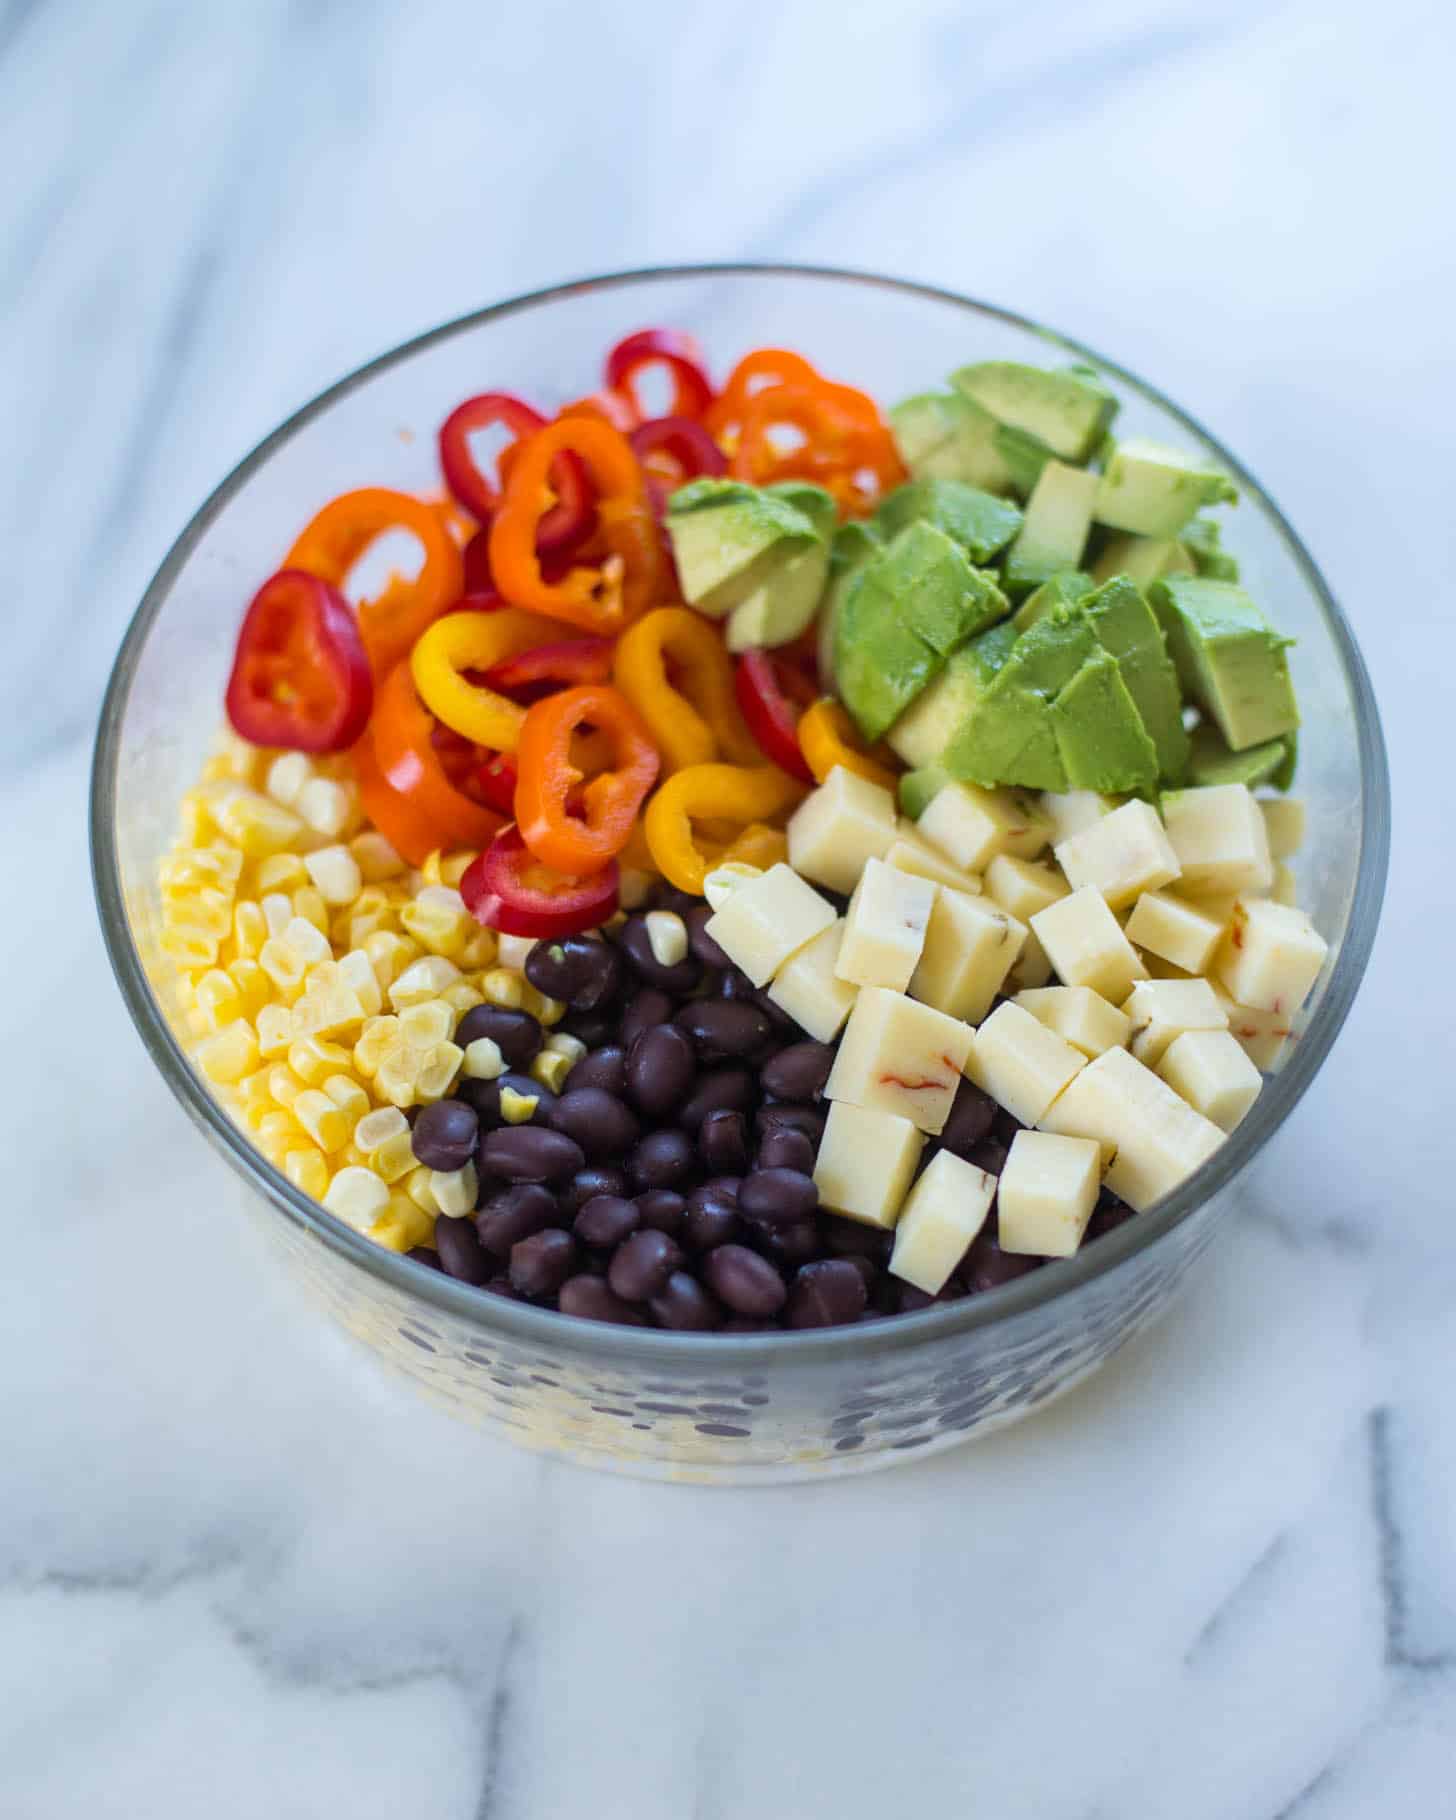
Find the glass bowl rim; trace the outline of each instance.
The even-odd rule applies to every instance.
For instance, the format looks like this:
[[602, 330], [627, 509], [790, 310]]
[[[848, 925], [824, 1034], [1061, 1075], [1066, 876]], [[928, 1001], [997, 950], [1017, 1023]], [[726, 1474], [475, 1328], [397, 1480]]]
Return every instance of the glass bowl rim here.
[[[551, 284], [459, 316], [396, 345], [327, 386], [259, 441], [207, 496], [178, 535], [149, 583], [124, 636], [102, 701], [92, 767], [89, 820], [93, 882], [104, 941], [123, 999], [147, 1050], [182, 1107], [246, 1182], [293, 1224], [406, 1299], [517, 1343], [642, 1363], [761, 1367], [783, 1355], [784, 1364], [879, 1358], [994, 1325], [1068, 1297], [1163, 1239], [1236, 1176], [1283, 1124], [1313, 1080], [1348, 1014], [1371, 951], [1386, 880], [1390, 827], [1389, 777], [1384, 741], [1368, 673], [1352, 631], [1314, 560], [1275, 502], [1242, 462], [1192, 416], [1117, 361], [1021, 313], [938, 286], [851, 268], [783, 262], [709, 262], [636, 268]], [[728, 279], [809, 279], [882, 290], [954, 306], [1031, 333], [1075, 358], [1088, 360], [1202, 439], [1265, 511], [1317, 604], [1354, 702], [1362, 803], [1359, 856], [1345, 939], [1323, 997], [1287, 1064], [1272, 1079], [1236, 1132], [1173, 1194], [1075, 1254], [997, 1288], [942, 1306], [853, 1326], [730, 1337], [632, 1328], [579, 1320], [481, 1291], [373, 1243], [293, 1187], [231, 1122], [190, 1063], [152, 991], [125, 914], [114, 817], [124, 713], [143, 648], [180, 572], [204, 533], [239, 490], [299, 430], [377, 375], [431, 346], [495, 320], [569, 297], [667, 281]]]

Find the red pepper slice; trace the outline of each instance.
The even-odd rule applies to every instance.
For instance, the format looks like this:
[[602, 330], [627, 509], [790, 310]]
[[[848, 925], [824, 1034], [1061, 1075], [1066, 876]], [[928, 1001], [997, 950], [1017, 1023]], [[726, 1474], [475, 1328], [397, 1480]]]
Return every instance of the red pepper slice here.
[[[661, 759], [639, 714], [623, 694], [607, 684], [593, 684], [568, 689], [539, 701], [527, 711], [516, 750], [519, 779], [516, 796], [516, 819], [524, 841], [543, 864], [568, 876], [581, 877], [603, 868], [626, 844], [639, 811], [658, 774]], [[573, 737], [589, 726], [609, 743], [612, 766], [586, 781], [576, 801], [575, 790], [584, 778], [573, 757]]]
[[[502, 488], [520, 441], [542, 427], [547, 420], [541, 413], [511, 393], [489, 392], [465, 400], [446, 419], [438, 434], [440, 461], [446, 484], [453, 497], [481, 526], [477, 539], [487, 530], [501, 491], [479, 468], [470, 447], [470, 434], [498, 425], [510, 430], [514, 440], [502, 450], [497, 463]], [[595, 529], [595, 496], [585, 464], [571, 451], [563, 451], [552, 464], [549, 483], [556, 499], [542, 515], [537, 528], [537, 550], [542, 555], [558, 555], [577, 547]], [[488, 578], [488, 539], [483, 560]]]
[[274, 574], [255, 595], [244, 616], [226, 694], [227, 716], [240, 736], [256, 745], [312, 752], [337, 752], [352, 746], [364, 729], [372, 709], [373, 687], [369, 663], [353, 611], [345, 597], [327, 582], [303, 571], [285, 569]]
[[668, 496], [682, 484], [705, 475], [720, 476], [728, 471], [727, 457], [699, 421], [687, 417], [671, 416], [648, 421], [633, 431], [628, 439], [643, 468], [649, 496], [656, 516], [663, 517]]
[[475, 786], [479, 795], [491, 808], [508, 817], [514, 815], [514, 800], [518, 777], [517, 767], [514, 759], [510, 754], [496, 753], [487, 758], [475, 771]]
[[614, 657], [614, 641], [603, 638], [583, 638], [538, 645], [502, 660], [485, 672], [485, 686], [513, 697], [534, 701], [557, 687], [609, 681]]
[[639, 418], [647, 416], [647, 409], [636, 389], [636, 376], [647, 367], [660, 364], [670, 369], [674, 388], [671, 416], [699, 418], [713, 401], [713, 387], [705, 369], [703, 353], [693, 337], [673, 329], [644, 329], [626, 337], [609, 352], [604, 366], [607, 388], [628, 398]]
[[760, 650], [752, 650], [739, 657], [735, 671], [735, 694], [741, 714], [762, 751], [771, 762], [803, 782], [813, 784], [814, 776], [799, 746], [797, 723], [804, 709], [816, 698], [813, 686], [791, 666]]
[[551, 873], [538, 862], [514, 826], [507, 826], [471, 864], [458, 886], [468, 910], [482, 925], [505, 934], [542, 938], [563, 936], [600, 926], [617, 910], [620, 872], [614, 860], [588, 878], [573, 878]]
[[466, 542], [462, 551], [462, 564], [466, 595], [494, 592], [494, 580], [489, 558], [490, 514], [481, 520], [478, 528]]

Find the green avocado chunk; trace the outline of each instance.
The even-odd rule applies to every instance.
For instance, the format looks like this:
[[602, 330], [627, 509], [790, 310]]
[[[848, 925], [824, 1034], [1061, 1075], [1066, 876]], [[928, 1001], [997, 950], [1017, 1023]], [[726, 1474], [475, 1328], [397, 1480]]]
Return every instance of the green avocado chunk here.
[[665, 520], [686, 602], [713, 618], [723, 618], [756, 591], [770, 572], [789, 558], [812, 548], [820, 537], [815, 523], [797, 505], [768, 491], [731, 479], [705, 478], [691, 483], [670, 496]]
[[880, 505], [873, 520], [884, 537], [892, 538], [912, 522], [923, 521], [935, 525], [963, 547], [974, 564], [985, 564], [1014, 539], [1022, 524], [1023, 513], [1008, 501], [954, 479], [927, 478], [915, 480], [892, 491]]
[[1151, 792], [1158, 776], [1159, 756], [1140, 716], [1137, 702], [1128, 687], [1121, 664], [1104, 648], [1089, 655], [1075, 677], [1060, 690], [1049, 712], [1069, 789], [1145, 795]]
[[1143, 438], [1130, 438], [1114, 444], [1107, 458], [1093, 513], [1099, 523], [1130, 533], [1157, 538], [1175, 537], [1195, 514], [1206, 505], [1237, 502], [1238, 493], [1226, 474], [1178, 449]]
[[1117, 401], [1096, 376], [1083, 367], [1055, 372], [1017, 363], [996, 361], [968, 365], [951, 374], [951, 382], [963, 395], [986, 410], [1001, 424], [1027, 432], [1041, 441], [1057, 456], [1076, 463], [1087, 460], [1109, 427], [1117, 410]]
[[1050, 706], [1097, 649], [1091, 630], [1077, 615], [1063, 612], [1041, 621], [1018, 637], [1013, 648], [969, 716], [944, 747], [941, 762], [954, 778], [988, 787], [1007, 784], [1048, 791], [1065, 791], [1068, 786]]
[[995, 434], [995, 447], [1009, 474], [1012, 488], [1023, 498], [1030, 496], [1047, 462], [1055, 458], [1053, 451], [1038, 437], [1014, 426], [998, 425]]
[[1008, 620], [969, 640], [951, 654], [942, 672], [908, 707], [887, 735], [890, 746], [907, 765], [921, 770], [938, 767], [944, 749], [957, 730], [966, 722], [1016, 642], [1018, 632]]
[[997, 447], [998, 422], [993, 415], [958, 392], [917, 394], [889, 411], [890, 428], [901, 456], [913, 477], [953, 479], [998, 493], [1011, 490], [1011, 474]]
[[1191, 786], [1211, 786], [1240, 783], [1250, 788], [1262, 783], [1269, 783], [1286, 790], [1293, 779], [1297, 734], [1293, 732], [1235, 752], [1230, 751], [1217, 727], [1205, 722], [1194, 730], [1191, 740], [1191, 757], [1187, 776]]
[[1237, 560], [1222, 549], [1220, 524], [1215, 518], [1195, 517], [1180, 531], [1179, 540], [1198, 574], [1214, 579], [1235, 582], [1239, 581], [1239, 566]]
[[[1182, 717], [1182, 701], [1177, 672], [1168, 654], [1159, 620], [1136, 585], [1125, 575], [1110, 580], [1082, 601], [1080, 607], [1100, 645], [1119, 663], [1123, 683], [1136, 706], [1141, 722], [1156, 752], [1156, 775], [1167, 781], [1181, 781], [1187, 766], [1190, 746]], [[1128, 788], [1132, 786], [1087, 784], [1086, 788]]]
[[1194, 559], [1178, 539], [1156, 539], [1119, 534], [1107, 539], [1092, 564], [1091, 573], [1096, 582], [1104, 582], [1121, 573], [1142, 588], [1167, 574], [1196, 572]]
[[940, 766], [932, 765], [905, 772], [899, 780], [898, 793], [899, 805], [904, 814], [913, 820], [918, 820], [924, 810], [950, 779], [949, 774]]
[[882, 543], [871, 522], [850, 519], [836, 528], [830, 544], [828, 587], [819, 611], [816, 656], [821, 683], [831, 685], [834, 676], [833, 643], [839, 610], [849, 581], [859, 568], [882, 548]]
[[1003, 567], [1006, 590], [1016, 598], [1031, 592], [1060, 571], [1078, 568], [1090, 530], [1098, 476], [1056, 460], [1047, 462], [1028, 501], [1021, 530], [1006, 557]]
[[805, 515], [820, 537], [827, 542], [833, 538], [838, 522], [837, 508], [833, 496], [823, 488], [805, 481], [788, 480], [770, 484], [762, 490], [765, 495], [782, 500]]
[[1191, 696], [1213, 718], [1231, 751], [1238, 752], [1293, 731], [1300, 722], [1285, 652], [1293, 641], [1276, 633], [1247, 594], [1235, 584], [1200, 577], [1168, 576], [1154, 584], [1149, 595], [1164, 631], [1185, 695]]
[[833, 671], [837, 690], [866, 740], [878, 739], [941, 670], [951, 650], [1005, 612], [1006, 604], [991, 575], [973, 568], [964, 551], [945, 532], [926, 522], [912, 523], [850, 577], [837, 610], [833, 638]]
[[1012, 623], [1022, 632], [1058, 609], [1068, 609], [1075, 606], [1095, 585], [1089, 575], [1079, 570], [1066, 570], [1056, 573], [1029, 595], [1013, 616]]

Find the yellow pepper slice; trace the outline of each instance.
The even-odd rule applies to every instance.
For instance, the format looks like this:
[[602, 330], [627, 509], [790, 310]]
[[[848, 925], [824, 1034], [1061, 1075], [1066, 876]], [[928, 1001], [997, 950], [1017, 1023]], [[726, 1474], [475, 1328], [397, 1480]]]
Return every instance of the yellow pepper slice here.
[[436, 620], [416, 641], [410, 656], [411, 675], [422, 701], [440, 722], [459, 734], [495, 752], [514, 751], [527, 711], [496, 691], [469, 682], [462, 672], [485, 670], [508, 657], [559, 637], [557, 623], [519, 608], [494, 611], [449, 613]]
[[786, 834], [782, 830], [771, 827], [762, 822], [755, 822], [750, 824], [728, 843], [717, 857], [715, 864], [741, 863], [754, 866], [765, 871], [775, 864], [787, 862], [788, 850]]
[[841, 766], [892, 792], [897, 788], [898, 773], [890, 768], [894, 758], [882, 744], [869, 751], [861, 744], [845, 709], [833, 698], [821, 697], [799, 719], [797, 732], [803, 755], [818, 782], [823, 783], [834, 768]]
[[666, 774], [722, 758], [750, 765], [762, 757], [740, 717], [735, 698], [732, 664], [715, 626], [686, 607], [661, 607], [646, 614], [618, 637], [612, 679], [645, 721], [660, 752]]
[[731, 821], [745, 828], [789, 809], [807, 793], [803, 785], [774, 766], [744, 767], [710, 763], [686, 767], [669, 778], [649, 801], [644, 824], [648, 846], [658, 870], [678, 889], [700, 895], [707, 871], [720, 862], [720, 854], [703, 852], [693, 822]]

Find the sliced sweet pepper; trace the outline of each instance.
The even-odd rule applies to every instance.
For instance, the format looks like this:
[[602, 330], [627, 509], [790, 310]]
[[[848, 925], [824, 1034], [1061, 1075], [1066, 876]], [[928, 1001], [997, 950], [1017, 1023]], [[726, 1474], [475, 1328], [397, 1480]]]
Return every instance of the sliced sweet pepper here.
[[700, 896], [706, 873], [721, 860], [721, 851], [705, 852], [694, 824], [727, 819], [742, 829], [785, 812], [805, 795], [804, 786], [775, 767], [766, 764], [753, 768], [715, 763], [687, 767], [668, 779], [657, 791], [648, 806], [645, 819], [646, 838], [657, 869], [677, 888]]
[[[527, 711], [517, 747], [516, 820], [523, 840], [542, 864], [571, 877], [586, 877], [611, 861], [626, 845], [642, 803], [657, 777], [661, 760], [645, 725], [623, 693], [607, 684], [590, 684], [564, 690], [537, 702]], [[611, 766], [588, 780], [573, 759], [573, 739], [587, 727], [610, 743]]]
[[534, 645], [493, 665], [485, 677], [487, 686], [528, 702], [558, 687], [608, 681], [612, 673], [614, 646], [610, 639], [582, 638]]
[[845, 709], [832, 697], [822, 697], [804, 712], [798, 723], [798, 742], [804, 758], [817, 781], [823, 783], [835, 767], [843, 767], [893, 792], [897, 789], [899, 772], [893, 768], [893, 756], [882, 743], [869, 750], [861, 743]]
[[514, 751], [525, 719], [525, 709], [494, 689], [468, 681], [465, 671], [488, 671], [503, 660], [552, 638], [557, 628], [553, 622], [513, 607], [494, 612], [453, 612], [436, 621], [417, 642], [408, 662], [415, 686], [430, 712], [455, 732], [494, 752]]
[[754, 866], [765, 871], [775, 864], [788, 862], [788, 844], [785, 832], [759, 821], [748, 825], [733, 839], [727, 843], [717, 860], [717, 864], [740, 863]]
[[403, 529], [415, 535], [425, 556], [414, 580], [394, 579], [381, 595], [358, 606], [360, 632], [376, 679], [390, 672], [422, 632], [463, 593], [463, 568], [459, 549], [436, 507], [411, 495], [384, 488], [365, 488], [338, 496], [323, 508], [296, 538], [283, 567], [307, 571], [341, 589], [350, 571], [368, 546], [387, 530]]
[[309, 573], [285, 570], [272, 575], [257, 592], [244, 617], [226, 694], [227, 714], [237, 734], [256, 745], [312, 752], [342, 752], [357, 740], [368, 722], [374, 693], [369, 664], [351, 607], [335, 587]]
[[753, 649], [739, 657], [735, 671], [736, 700], [746, 725], [766, 757], [786, 771], [808, 784], [815, 780], [800, 748], [797, 731], [798, 716], [816, 699], [814, 687], [803, 673], [776, 653]]
[[[484, 847], [503, 825], [503, 817], [470, 798], [452, 782], [433, 738], [435, 719], [418, 697], [408, 662], [400, 662], [377, 690], [370, 736], [354, 750], [366, 810], [405, 857], [417, 864], [437, 845]], [[395, 795], [402, 799], [421, 841], [429, 837], [422, 849], [412, 837], [409, 852], [368, 804], [369, 776], [373, 767]], [[372, 752], [360, 760], [361, 749], [372, 741]]]
[[614, 861], [587, 878], [566, 878], [542, 866], [523, 841], [517, 827], [509, 826], [473, 861], [461, 879], [460, 892], [468, 910], [482, 925], [506, 934], [542, 938], [558, 937], [599, 926], [616, 911], [619, 893], [619, 871]]
[[819, 374], [805, 357], [786, 349], [759, 348], [744, 356], [730, 373], [720, 393], [704, 414], [705, 427], [720, 440], [735, 443], [741, 433], [745, 409], [750, 398], [758, 391], [767, 387], [789, 384], [816, 384], [820, 382]]
[[[906, 477], [889, 431], [866, 394], [817, 378], [812, 382], [768, 386], [752, 394], [743, 407], [740, 434], [731, 464], [734, 475], [759, 485], [795, 477], [812, 481], [830, 490], [841, 510], [860, 513], [871, 511], [885, 494]], [[797, 432], [799, 443], [788, 450], [783, 447], [783, 431]]]
[[613, 672], [616, 685], [639, 712], [660, 752], [666, 774], [721, 758], [751, 763], [760, 757], [738, 714], [730, 660], [717, 630], [706, 619], [684, 607], [659, 607], [646, 614], [618, 638]]
[[713, 389], [705, 368], [703, 353], [694, 338], [684, 332], [670, 329], [644, 329], [626, 337], [609, 352], [605, 365], [606, 385], [613, 392], [627, 398], [639, 420], [649, 415], [636, 388], [637, 374], [654, 365], [666, 365], [673, 382], [673, 400], [665, 415], [683, 418], [699, 418], [712, 401]]

